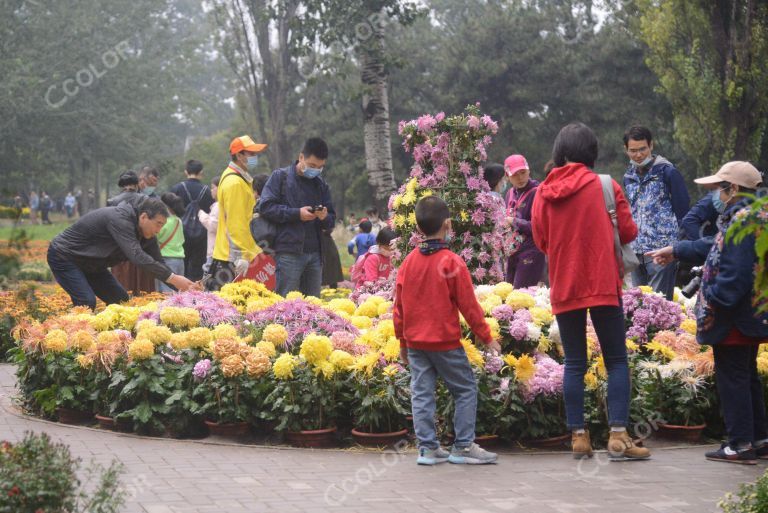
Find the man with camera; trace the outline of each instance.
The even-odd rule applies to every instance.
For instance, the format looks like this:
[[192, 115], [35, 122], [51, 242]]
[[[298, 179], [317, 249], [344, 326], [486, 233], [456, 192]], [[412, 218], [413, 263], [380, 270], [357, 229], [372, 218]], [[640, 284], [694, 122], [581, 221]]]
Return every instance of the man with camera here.
[[663, 265], [677, 259], [703, 264], [695, 311], [697, 324], [697, 340], [701, 345], [712, 345], [715, 367], [715, 378], [728, 438], [720, 449], [706, 453], [707, 460], [746, 464], [755, 464], [758, 458], [768, 459], [768, 430], [762, 384], [757, 372], [756, 360], [760, 343], [768, 342], [768, 315], [758, 313], [754, 301], [757, 292], [754, 285], [754, 270], [758, 261], [755, 245], [755, 235], [751, 234], [738, 241], [726, 236], [728, 229], [753, 200], [744, 194], [754, 195], [761, 182], [761, 175], [753, 165], [747, 162], [727, 162], [715, 175], [694, 180], [700, 184], [717, 186], [721, 215], [717, 222], [719, 231], [713, 238], [704, 238], [694, 241], [681, 241], [660, 250], [647, 253], [657, 263]]
[[305, 143], [297, 161], [291, 165], [274, 171], [263, 189], [259, 205], [260, 215], [277, 226], [273, 248], [277, 265], [277, 292], [284, 296], [293, 291], [299, 291], [304, 294], [319, 297], [322, 278], [321, 230], [325, 229], [332, 230], [335, 224], [335, 215], [329, 187], [321, 175], [328, 156], [328, 147], [324, 140], [319, 138], [310, 138]]

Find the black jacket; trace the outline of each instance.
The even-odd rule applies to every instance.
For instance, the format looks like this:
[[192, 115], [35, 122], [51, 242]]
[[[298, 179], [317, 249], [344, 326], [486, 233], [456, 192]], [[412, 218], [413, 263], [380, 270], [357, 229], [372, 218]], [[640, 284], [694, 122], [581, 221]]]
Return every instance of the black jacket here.
[[83, 216], [75, 223], [53, 239], [50, 245], [60, 256], [72, 262], [85, 272], [94, 272], [101, 271], [127, 260], [165, 282], [173, 272], [163, 262], [156, 238], [146, 239], [140, 233], [138, 221], [138, 207], [128, 202], [123, 202], [119, 206], [102, 208], [91, 211]]
[[[170, 188], [170, 192], [172, 192], [181, 198], [186, 208], [192, 200], [200, 198], [199, 205], [200, 209], [207, 213], [210, 213], [210, 208], [213, 203], [213, 199], [208, 186], [201, 183], [201, 181], [197, 179], [189, 179], [176, 184]], [[185, 184], [189, 194], [188, 196], [184, 186]]]

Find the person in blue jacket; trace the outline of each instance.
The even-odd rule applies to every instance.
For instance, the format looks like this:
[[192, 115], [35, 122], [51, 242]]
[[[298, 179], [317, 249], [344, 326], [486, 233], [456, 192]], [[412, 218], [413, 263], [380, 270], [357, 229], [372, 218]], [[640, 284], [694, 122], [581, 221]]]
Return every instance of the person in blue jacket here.
[[727, 230], [751, 201], [740, 194], [745, 193], [754, 194], [761, 181], [761, 176], [757, 169], [748, 162], [735, 161], [725, 164], [715, 175], [695, 180], [699, 184], [717, 185], [723, 211], [718, 223], [718, 232], [714, 237], [680, 242], [647, 255], [662, 265], [676, 259], [704, 263], [701, 286], [696, 302], [697, 339], [700, 344], [713, 346], [716, 384], [729, 440], [717, 450], [705, 453], [708, 460], [747, 464], [755, 464], [757, 458], [768, 459], [768, 430], [762, 384], [757, 372], [757, 357], [759, 344], [768, 342], [768, 314], [758, 314], [753, 301], [757, 292], [754, 288], [754, 270], [758, 260], [755, 247], [755, 235], [749, 235], [738, 243], [726, 237]]
[[298, 159], [291, 165], [274, 171], [264, 187], [259, 203], [260, 214], [278, 227], [274, 242], [275, 259], [277, 264], [276, 276], [278, 293], [284, 296], [293, 291], [299, 291], [305, 295], [319, 297], [322, 279], [322, 229], [333, 230], [336, 216], [329, 187], [321, 175], [328, 156], [327, 142], [319, 138], [310, 138], [305, 143]]
[[703, 196], [690, 210], [683, 218], [681, 224], [681, 229], [682, 233], [686, 239], [691, 241], [706, 237], [712, 237], [718, 232], [716, 222], [719, 215], [718, 208], [722, 208], [722, 203], [719, 197], [719, 189], [714, 189]]
[[376, 237], [372, 232], [373, 225], [369, 219], [364, 219], [358, 224], [359, 233], [348, 242], [347, 248], [350, 255], [355, 255], [355, 248], [357, 251], [357, 259], [366, 254], [371, 247], [376, 244]]
[[624, 176], [624, 186], [631, 209], [633, 218], [638, 227], [638, 236], [631, 244], [641, 264], [632, 274], [632, 286], [650, 285], [656, 292], [664, 294], [670, 301], [673, 297], [677, 267], [676, 261], [662, 267], [643, 255], [648, 252], [671, 245], [679, 239], [680, 225], [690, 206], [690, 199], [683, 177], [674, 165], [662, 156], [653, 154], [654, 145], [651, 130], [642, 126], [632, 126], [626, 132], [623, 139], [626, 152], [630, 159], [630, 164]]

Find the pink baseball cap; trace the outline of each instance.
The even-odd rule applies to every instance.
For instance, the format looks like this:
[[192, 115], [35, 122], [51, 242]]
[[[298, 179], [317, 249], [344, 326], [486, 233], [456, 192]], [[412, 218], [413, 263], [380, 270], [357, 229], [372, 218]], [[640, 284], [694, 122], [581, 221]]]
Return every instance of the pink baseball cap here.
[[507, 175], [511, 177], [512, 176], [519, 171], [529, 169], [528, 163], [523, 155], [518, 154], [514, 154], [507, 157], [504, 162], [504, 167]]

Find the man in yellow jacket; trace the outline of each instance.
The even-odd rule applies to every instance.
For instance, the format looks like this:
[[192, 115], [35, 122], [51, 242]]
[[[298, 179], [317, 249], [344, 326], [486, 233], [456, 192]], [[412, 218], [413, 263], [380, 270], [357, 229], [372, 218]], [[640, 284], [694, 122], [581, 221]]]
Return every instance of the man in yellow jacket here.
[[213, 260], [210, 271], [211, 276], [207, 284], [208, 290], [218, 290], [225, 284], [233, 281], [236, 277], [245, 275], [251, 261], [262, 251], [252, 237], [250, 228], [255, 202], [252, 183], [253, 179], [249, 173], [256, 169], [258, 162], [258, 155], [266, 150], [267, 144], [256, 144], [249, 135], [234, 138], [230, 145], [231, 162], [220, 178], [217, 193], [219, 208], [219, 218], [213, 254]]

